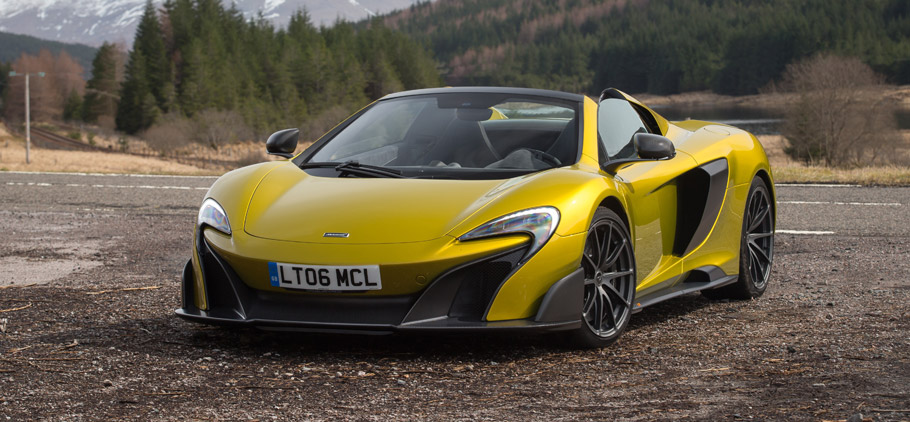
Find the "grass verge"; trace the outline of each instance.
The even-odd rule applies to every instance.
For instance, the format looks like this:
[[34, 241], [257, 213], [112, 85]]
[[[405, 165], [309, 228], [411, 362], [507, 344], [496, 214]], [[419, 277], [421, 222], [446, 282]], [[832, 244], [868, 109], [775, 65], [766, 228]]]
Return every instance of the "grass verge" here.
[[[159, 174], [182, 175], [220, 175], [232, 169], [209, 165], [204, 168], [153, 157], [139, 157], [132, 155], [115, 153], [71, 151], [32, 148], [31, 164], [25, 164], [25, 154], [24, 141], [9, 134], [0, 123], [0, 171], [26, 171]], [[910, 186], [910, 167], [898, 166], [867, 167], [852, 169], [839, 169], [816, 166], [807, 166], [792, 160], [784, 153], [785, 141], [780, 135], [763, 135], [758, 137], [767, 152], [776, 183], [833, 183], [890, 186]], [[216, 152], [210, 152], [213, 158], [239, 161], [237, 167], [269, 159], [264, 155], [262, 143], [246, 143], [228, 146]]]
[[893, 165], [856, 168], [834, 168], [819, 166], [808, 166], [789, 158], [784, 151], [787, 142], [781, 135], [762, 135], [758, 137], [765, 150], [772, 168], [775, 183], [816, 183], [855, 184], [873, 186], [910, 186], [910, 167]]
[[772, 166], [775, 183], [828, 183], [885, 186], [910, 186], [910, 168], [898, 166], [868, 167], [852, 169], [836, 169], [823, 167], [792, 165]]

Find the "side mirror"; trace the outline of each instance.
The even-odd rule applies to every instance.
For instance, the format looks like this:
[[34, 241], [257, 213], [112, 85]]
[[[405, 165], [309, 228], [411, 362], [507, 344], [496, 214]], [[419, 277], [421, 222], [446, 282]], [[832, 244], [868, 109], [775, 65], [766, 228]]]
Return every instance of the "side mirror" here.
[[656, 160], [669, 159], [674, 157], [676, 153], [672, 141], [664, 136], [648, 133], [636, 133], [632, 138], [634, 147], [640, 159]]
[[268, 154], [273, 155], [277, 155], [286, 158], [292, 158], [298, 144], [299, 130], [300, 129], [294, 128], [274, 132], [267, 140], [266, 145]]
[[618, 169], [627, 164], [638, 162], [664, 160], [671, 159], [676, 156], [675, 148], [671, 140], [663, 136], [649, 133], [636, 133], [632, 138], [633, 145], [637, 154], [636, 158], [621, 159], [608, 162], [602, 165], [603, 170], [610, 174], [615, 174]]

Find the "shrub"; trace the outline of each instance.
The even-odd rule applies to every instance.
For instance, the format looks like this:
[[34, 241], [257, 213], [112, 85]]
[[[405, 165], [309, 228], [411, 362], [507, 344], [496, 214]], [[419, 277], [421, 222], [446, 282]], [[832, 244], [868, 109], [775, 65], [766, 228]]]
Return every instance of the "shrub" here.
[[236, 161], [240, 167], [246, 166], [254, 164], [260, 163], [267, 160], [266, 156], [262, 151], [258, 150], [248, 150], [241, 152], [239, 156]]
[[796, 99], [787, 106], [788, 119], [781, 130], [789, 145], [785, 151], [793, 158], [808, 164], [818, 164], [835, 167], [853, 167], [877, 163], [889, 163], [901, 160], [900, 155], [895, 153], [902, 145], [903, 141], [896, 129], [895, 117], [890, 105], [883, 94], [887, 87], [883, 78], [857, 58], [821, 55], [787, 66], [782, 86], [796, 95]]
[[216, 150], [222, 146], [242, 140], [246, 140], [252, 138], [252, 132], [248, 126], [244, 123], [242, 116], [233, 111], [205, 110], [195, 116], [195, 122], [194, 135], [196, 141], [207, 145]]
[[300, 139], [301, 143], [307, 143], [315, 141], [324, 134], [330, 130], [346, 118], [351, 114], [348, 108], [341, 106], [334, 106], [314, 117], [308, 119], [301, 124], [300, 131]]
[[145, 140], [149, 147], [161, 154], [166, 154], [186, 145], [190, 143], [193, 139], [195, 129], [195, 125], [191, 120], [177, 114], [172, 113], [163, 116], [153, 125], [141, 134], [140, 137]]
[[121, 136], [122, 137], [119, 137], [117, 142], [119, 148], [121, 152], [129, 152], [129, 142], [126, 138]]

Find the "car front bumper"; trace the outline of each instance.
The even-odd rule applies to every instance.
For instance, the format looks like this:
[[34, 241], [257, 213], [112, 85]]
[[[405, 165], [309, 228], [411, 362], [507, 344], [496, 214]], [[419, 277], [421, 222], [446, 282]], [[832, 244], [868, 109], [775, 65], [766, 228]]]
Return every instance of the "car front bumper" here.
[[[497, 253], [451, 269], [436, 277], [424, 290], [411, 294], [384, 296], [302, 294], [298, 292], [279, 292], [252, 288], [234, 271], [230, 264], [211, 248], [204, 239], [198, 250], [201, 272], [194, 271], [192, 260], [188, 261], [183, 272], [182, 307], [175, 311], [179, 317], [196, 322], [218, 325], [249, 326], [263, 329], [324, 332], [358, 332], [381, 333], [397, 332], [556, 331], [576, 329], [581, 326], [581, 312], [584, 282], [583, 272], [580, 268], [554, 282], [543, 297], [536, 315], [530, 318], [499, 321], [485, 321], [484, 316], [502, 284], [514, 271], [525, 250], [520, 248]], [[199, 309], [196, 295], [204, 295], [208, 309]], [[204, 276], [201, 284], [194, 279], [199, 272]]]

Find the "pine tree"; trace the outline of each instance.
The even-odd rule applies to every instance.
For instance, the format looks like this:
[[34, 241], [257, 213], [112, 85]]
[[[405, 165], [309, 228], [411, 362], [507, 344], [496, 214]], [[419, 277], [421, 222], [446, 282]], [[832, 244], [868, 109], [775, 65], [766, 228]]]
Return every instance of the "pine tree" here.
[[117, 96], [119, 88], [116, 78], [117, 68], [117, 51], [115, 46], [105, 42], [99, 49], [92, 63], [92, 78], [87, 82], [82, 111], [82, 120], [91, 123], [97, 122], [99, 117], [103, 115], [114, 117], [117, 109]]
[[81, 119], [83, 103], [83, 101], [77, 90], [72, 89], [64, 102], [62, 118], [66, 121], [71, 121]]
[[134, 134], [149, 127], [160, 112], [157, 108], [154, 97], [149, 88], [145, 65], [145, 58], [139, 50], [135, 49], [131, 52], [126, 71], [126, 76], [122, 86], [120, 101], [116, 116], [116, 125], [117, 129], [130, 134]]
[[11, 69], [11, 65], [7, 63], [0, 62], [0, 116], [6, 111], [4, 109], [5, 107], [8, 89], [9, 73]]
[[146, 6], [142, 17], [138, 25], [133, 47], [135, 52], [139, 52], [145, 59], [146, 78], [150, 92], [155, 97], [158, 108], [166, 112], [174, 105], [174, 94], [173, 81], [171, 73], [171, 65], [167, 58], [164, 41], [164, 35], [155, 9], [151, 0], [146, 0]]

